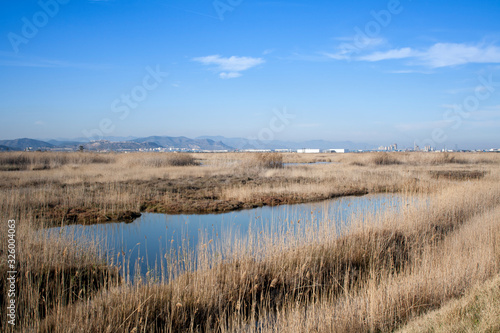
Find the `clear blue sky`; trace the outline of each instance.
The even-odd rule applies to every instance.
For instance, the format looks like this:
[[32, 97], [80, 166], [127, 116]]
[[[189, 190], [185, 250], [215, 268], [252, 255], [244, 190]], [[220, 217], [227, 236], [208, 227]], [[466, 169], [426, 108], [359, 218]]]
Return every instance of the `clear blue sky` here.
[[[439, 147], [500, 147], [500, 1], [408, 1], [343, 1], [137, 0], [43, 0], [38, 1], [3, 1], [0, 13], [0, 140], [27, 137], [46, 139], [82, 137], [89, 133], [111, 136], [139, 136], [158, 135], [183, 136], [215, 135], [270, 138], [285, 140], [348, 140], [378, 144], [413, 145], [414, 141]], [[276, 118], [276, 112], [291, 114], [286, 120]]]

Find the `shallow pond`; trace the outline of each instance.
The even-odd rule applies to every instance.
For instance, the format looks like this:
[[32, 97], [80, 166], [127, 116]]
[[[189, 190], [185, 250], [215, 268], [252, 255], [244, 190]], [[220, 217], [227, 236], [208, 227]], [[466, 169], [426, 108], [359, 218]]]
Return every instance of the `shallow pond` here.
[[[196, 256], [196, 247], [202, 233], [206, 240], [241, 240], [248, 236], [250, 228], [253, 235], [264, 231], [268, 236], [280, 232], [285, 233], [293, 224], [298, 222], [319, 228], [323, 223], [331, 229], [324, 231], [338, 234], [353, 217], [359, 220], [368, 215], [399, 209], [404, 199], [400, 195], [388, 195], [376, 195], [354, 196], [309, 203], [277, 206], [273, 207], [269, 206], [220, 214], [205, 214], [173, 215], [154, 213], [146, 213], [131, 223], [112, 223], [83, 226], [76, 225], [50, 229], [49, 233], [66, 233], [80, 239], [84, 238], [98, 240], [107, 253], [108, 262], [128, 267], [124, 274], [133, 280], [133, 276], [138, 273], [137, 266], [141, 275], [145, 275], [149, 268], [166, 264], [165, 254], [182, 251], [188, 249]], [[294, 233], [301, 229], [294, 228]]]

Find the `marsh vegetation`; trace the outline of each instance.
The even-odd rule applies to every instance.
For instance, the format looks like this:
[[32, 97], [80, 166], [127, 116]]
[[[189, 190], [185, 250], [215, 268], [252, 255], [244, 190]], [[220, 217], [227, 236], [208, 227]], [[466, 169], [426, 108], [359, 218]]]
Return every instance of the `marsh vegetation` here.
[[[52, 332], [150, 332], [206, 331], [229, 332], [247, 331], [324, 332], [414, 330], [424, 324], [417, 321], [426, 314], [449, 324], [460, 321], [486, 331], [499, 330], [500, 323], [493, 307], [486, 306], [495, 294], [486, 290], [498, 288], [500, 266], [500, 155], [467, 153], [453, 154], [427, 153], [357, 154], [290, 154], [268, 155], [234, 153], [220, 154], [103, 154], [63, 153], [0, 153], [0, 210], [2, 220], [15, 219], [18, 223], [18, 329]], [[126, 220], [142, 212], [191, 213], [224, 212], [245, 208], [309, 202], [350, 195], [370, 193], [397, 193], [409, 202], [398, 211], [364, 216], [362, 220], [351, 220], [349, 232], [339, 233], [326, 225], [322, 228], [308, 228], [309, 221], [300, 221], [302, 233], [253, 233], [237, 242], [225, 240], [214, 241], [201, 237], [197, 257], [192, 256], [189, 251], [166, 257], [169, 279], [159, 282], [154, 272], [131, 284], [121, 278], [117, 267], [107, 264], [97, 241], [82, 243], [62, 234], [50, 236], [44, 231], [46, 227]], [[471, 310], [477, 320], [470, 323], [464, 321], [460, 308]], [[424, 197], [427, 205], [412, 205], [409, 197]], [[2, 233], [0, 255], [5, 256], [7, 241]], [[2, 262], [0, 266], [1, 281], [5, 281], [6, 265]], [[9, 328], [2, 316], [0, 325], [5, 332]], [[431, 311], [447, 311], [441, 318]], [[309, 163], [285, 167], [284, 163]], [[313, 164], [309, 162], [336, 162], [329, 164]]]

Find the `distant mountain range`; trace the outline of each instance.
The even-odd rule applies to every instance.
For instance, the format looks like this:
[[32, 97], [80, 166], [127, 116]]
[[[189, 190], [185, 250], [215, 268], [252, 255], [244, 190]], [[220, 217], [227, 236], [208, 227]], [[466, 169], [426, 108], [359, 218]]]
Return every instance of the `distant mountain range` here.
[[196, 150], [233, 150], [256, 149], [292, 149], [309, 148], [324, 149], [343, 148], [352, 150], [363, 149], [371, 149], [376, 148], [372, 145], [361, 143], [356, 143], [349, 141], [334, 141], [314, 140], [299, 142], [272, 140], [274, 141], [265, 141], [253, 140], [242, 138], [228, 138], [221, 136], [201, 136], [194, 139], [183, 137], [157, 136], [150, 136], [148, 137], [138, 138], [128, 137], [130, 140], [123, 140], [124, 138], [117, 137], [107, 138], [104, 140], [88, 142], [80, 138], [72, 140], [68, 139], [52, 140], [44, 141], [26, 138], [11, 140], [0, 140], [0, 150], [23, 150], [27, 149], [36, 150], [78, 150], [81, 145], [86, 150], [98, 151], [143, 150], [158, 148]]
[[226, 138], [222, 136], [200, 136], [195, 139], [209, 139], [221, 142], [236, 149], [298, 149], [305, 148], [328, 149], [342, 148], [351, 150], [366, 149], [375, 149], [376, 146], [364, 143], [356, 143], [349, 141], [336, 141], [312, 140], [299, 142], [272, 140], [267, 141], [256, 140], [252, 140], [244, 138]]
[[26, 148], [30, 148], [34, 150], [43, 149], [49, 149], [54, 147], [54, 145], [50, 143], [38, 140], [26, 138], [20, 138], [22, 139], [8, 140], [0, 140], [0, 146], [2, 146], [6, 147], [10, 150], [25, 150]]
[[24, 150], [28, 149], [33, 150], [78, 150], [81, 145], [86, 150], [93, 150], [98, 151], [107, 150], [111, 151], [128, 150], [142, 150], [158, 148], [167, 148], [193, 150], [233, 150], [235, 149], [222, 143], [209, 139], [192, 139], [185, 137], [153, 136], [142, 138], [135, 138], [131, 140], [115, 141], [109, 139], [89, 142], [69, 140], [52, 140], [44, 141], [26, 138], [11, 140], [0, 140], [0, 150]]
[[149, 136], [151, 137], [139, 138], [132, 141], [135, 142], [142, 143], [149, 142], [153, 142], [165, 148], [183, 148], [190, 149], [213, 150], [234, 150], [234, 148], [223, 143], [220, 140], [216, 141], [208, 138], [200, 138], [192, 139], [185, 137], [179, 137], [157, 136]]
[[80, 145], [84, 147], [84, 150], [99, 151], [113, 151], [134, 150], [139, 150], [159, 148], [164, 148], [153, 142], [136, 143], [138, 142], [127, 141], [111, 142], [113, 141], [101, 140], [103, 141], [98, 141], [87, 143], [79, 144], [74, 148], [78, 148]]

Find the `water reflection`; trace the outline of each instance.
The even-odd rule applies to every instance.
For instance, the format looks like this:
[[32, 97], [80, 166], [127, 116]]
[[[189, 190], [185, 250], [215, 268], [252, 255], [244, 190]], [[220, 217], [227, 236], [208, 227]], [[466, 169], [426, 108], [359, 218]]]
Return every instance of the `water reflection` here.
[[[201, 233], [211, 240], [246, 238], [251, 227], [252, 234], [263, 232], [271, 235], [277, 232], [286, 233], [288, 228], [295, 223], [306, 220], [310, 225], [320, 228], [324, 221], [329, 221], [328, 227], [334, 226], [335, 230], [322, 230], [322, 232], [334, 232], [338, 234], [348, 221], [355, 215], [359, 220], [366, 216], [390, 209], [398, 209], [403, 199], [397, 195], [367, 195], [360, 197], [348, 197], [312, 203], [263, 207], [220, 214], [207, 214], [173, 215], [153, 213], [146, 213], [131, 223], [112, 223], [83, 226], [79, 225], [51, 229], [52, 232], [62, 232], [85, 238], [97, 239], [107, 253], [108, 261], [116, 264], [128, 266], [124, 273], [131, 278], [138, 273], [145, 275], [149, 268], [159, 267], [160, 263], [165, 264], [165, 254], [188, 249], [192, 249], [194, 256]], [[294, 228], [294, 233], [301, 229]]]

